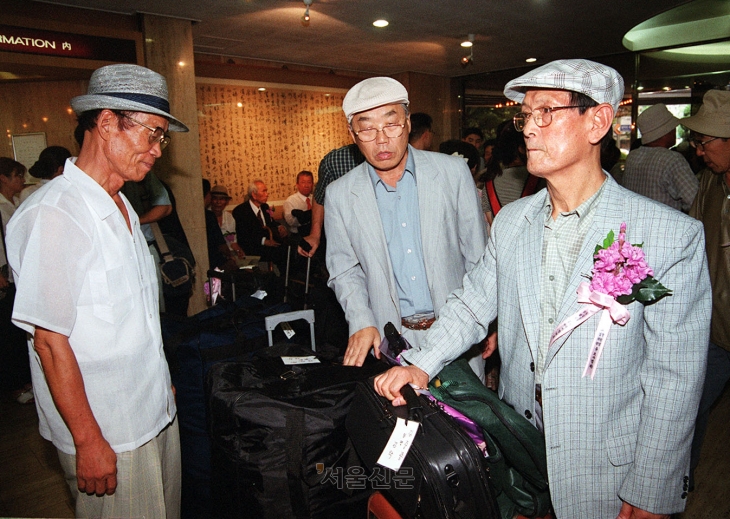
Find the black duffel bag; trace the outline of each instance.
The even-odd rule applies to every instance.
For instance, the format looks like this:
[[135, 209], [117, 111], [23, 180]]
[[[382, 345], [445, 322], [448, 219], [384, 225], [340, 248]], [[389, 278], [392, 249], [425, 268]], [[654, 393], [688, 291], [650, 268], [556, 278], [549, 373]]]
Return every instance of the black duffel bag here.
[[343, 366], [323, 359], [317, 364], [285, 365], [280, 356], [316, 355], [306, 347], [284, 344], [260, 350], [250, 361], [218, 363], [208, 373], [209, 416], [212, 445], [212, 495], [218, 517], [228, 518], [337, 518], [365, 516], [367, 493], [363, 484], [360, 492], [352, 492], [345, 482], [351, 455], [345, 424], [356, 383], [384, 371], [389, 366], [370, 358], [363, 367]]

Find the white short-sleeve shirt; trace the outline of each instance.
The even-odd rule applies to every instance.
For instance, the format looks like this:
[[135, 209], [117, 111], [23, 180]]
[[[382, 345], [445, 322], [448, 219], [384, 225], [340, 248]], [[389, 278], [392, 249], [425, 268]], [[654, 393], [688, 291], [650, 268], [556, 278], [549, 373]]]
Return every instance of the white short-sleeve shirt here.
[[[162, 345], [159, 315], [156, 270], [136, 214], [123, 195], [133, 232], [128, 229], [123, 215], [107, 192], [69, 159], [63, 175], [50, 182], [44, 190], [21, 205], [8, 227], [7, 237], [9, 262], [15, 275], [17, 291], [12, 322], [32, 334], [38, 326], [67, 336], [78, 362], [91, 408], [105, 438], [116, 452], [133, 450], [155, 437], [175, 416], [176, 408], [171, 389], [171, 380]], [[75, 450], [71, 434], [54, 405], [38, 359], [31, 342], [31, 367], [42, 436], [63, 452], [74, 454]]]

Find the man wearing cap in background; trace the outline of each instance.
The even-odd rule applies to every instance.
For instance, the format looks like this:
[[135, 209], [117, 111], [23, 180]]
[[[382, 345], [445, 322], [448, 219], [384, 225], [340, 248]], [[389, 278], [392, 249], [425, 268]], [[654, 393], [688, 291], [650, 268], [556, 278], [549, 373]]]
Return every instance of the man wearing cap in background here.
[[681, 120], [681, 124], [691, 130], [691, 144], [696, 150], [697, 155], [703, 159], [707, 168], [702, 172], [699, 190], [689, 214], [702, 222], [705, 230], [706, 246], [712, 289], [712, 319], [708, 353], [707, 370], [702, 397], [700, 403], [692, 449], [692, 472], [697, 466], [711, 408], [722, 393], [730, 377], [730, 320], [728, 314], [730, 305], [730, 91], [720, 90], [710, 90], [704, 96], [703, 103], [696, 115]]
[[[386, 323], [392, 322], [412, 345], [416, 346], [436, 317], [450, 292], [459, 286], [464, 273], [476, 263], [485, 250], [484, 224], [469, 170], [462, 159], [441, 154], [417, 150], [408, 145], [410, 127], [407, 90], [398, 82], [388, 77], [375, 77], [359, 82], [345, 96], [343, 106], [352, 138], [367, 161], [329, 185], [325, 202], [325, 228], [328, 241], [326, 259], [330, 278], [328, 284], [335, 292], [347, 319], [350, 335], [344, 361], [345, 365], [361, 365], [372, 348], [378, 357], [381, 334]], [[485, 366], [479, 351], [471, 353], [472, 367], [483, 379]]]
[[138, 65], [109, 65], [93, 72], [87, 94], [70, 100], [85, 138], [78, 157], [67, 160], [63, 175], [48, 184], [22, 205], [8, 228], [8, 256], [19, 286], [13, 317], [14, 322], [31, 334], [32, 376], [42, 436], [54, 443], [75, 501], [77, 517], [180, 517], [180, 453], [175, 400], [161, 339], [155, 265], [132, 206], [120, 190], [125, 181], [140, 181], [147, 175], [169, 141], [168, 130], [185, 132], [189, 129], [170, 114], [166, 81], [161, 75]]
[[628, 189], [686, 213], [692, 204], [698, 188], [698, 181], [685, 158], [679, 153], [669, 149], [676, 144], [676, 129], [680, 121], [670, 113], [664, 104], [659, 103], [645, 110], [638, 116], [637, 125], [641, 132], [642, 146], [630, 152], [627, 158], [621, 184]]
[[[623, 93], [623, 79], [611, 68], [586, 60], [560, 60], [540, 67], [506, 84], [505, 95], [523, 106], [514, 119], [516, 128], [525, 134], [529, 172], [546, 180], [548, 189], [506, 205], [495, 218], [484, 257], [463, 279], [464, 286], [452, 294], [419, 351], [410, 350], [402, 355], [411, 366], [394, 368], [375, 379], [376, 391], [401, 404], [400, 387], [409, 382], [422, 387], [465, 348], [485, 337], [488, 324], [499, 314], [499, 345], [502, 362], [498, 395], [544, 432], [551, 497], [557, 518], [632, 518], [665, 517], [684, 508], [688, 484], [689, 450], [705, 366], [710, 307], [710, 297], [702, 228], [688, 216], [620, 187], [600, 166], [601, 141], [609, 130]], [[643, 243], [643, 252], [654, 277], [673, 293], [653, 304], [611, 305], [613, 315], [597, 303], [579, 303], [577, 289], [594, 268], [594, 251], [612, 230], [617, 237], [624, 222], [628, 243]], [[602, 318], [608, 329], [600, 362], [587, 365]], [[615, 319], [625, 311], [630, 317], [619, 326]], [[585, 286], [594, 300], [599, 300], [598, 289]], [[594, 373], [584, 376], [586, 366]]]

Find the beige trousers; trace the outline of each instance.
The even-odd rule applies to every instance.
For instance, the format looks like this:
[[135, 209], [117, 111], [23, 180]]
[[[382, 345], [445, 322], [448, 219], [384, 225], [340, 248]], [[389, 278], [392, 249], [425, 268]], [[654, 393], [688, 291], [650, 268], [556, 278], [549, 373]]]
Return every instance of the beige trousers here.
[[76, 477], [76, 456], [58, 452], [60, 461], [68, 484], [76, 503], [75, 513], [77, 518], [172, 519], [180, 519], [181, 478], [180, 445], [177, 418], [172, 423], [146, 444], [132, 451], [117, 453], [117, 488], [115, 494], [100, 497], [79, 492]]

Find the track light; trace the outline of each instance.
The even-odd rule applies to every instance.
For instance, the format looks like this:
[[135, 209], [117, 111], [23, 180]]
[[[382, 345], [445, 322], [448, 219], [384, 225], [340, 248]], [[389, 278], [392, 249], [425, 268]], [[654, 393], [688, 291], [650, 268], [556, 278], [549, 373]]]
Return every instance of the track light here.
[[304, 27], [308, 26], [310, 21], [310, 14], [309, 9], [313, 2], [313, 0], [303, 0], [303, 2], [306, 8], [304, 14], [301, 18], [301, 22]]
[[463, 48], [469, 49], [469, 54], [462, 57], [461, 62], [462, 67], [467, 67], [469, 64], [473, 64], [473, 46], [475, 38], [475, 34], [468, 34], [468, 39], [460, 44]]

